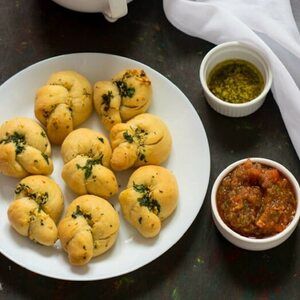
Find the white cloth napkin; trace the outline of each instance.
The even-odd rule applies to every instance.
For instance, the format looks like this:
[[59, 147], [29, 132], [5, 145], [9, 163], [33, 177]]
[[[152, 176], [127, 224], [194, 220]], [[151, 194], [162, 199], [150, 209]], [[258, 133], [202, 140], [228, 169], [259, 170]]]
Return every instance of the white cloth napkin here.
[[164, 0], [164, 10], [168, 19], [175, 27], [189, 35], [203, 39], [216, 44], [235, 40], [242, 41], [254, 44], [269, 58], [272, 68], [273, 74], [273, 79], [272, 92], [279, 108], [283, 119], [291, 140], [300, 159], [300, 41], [300, 37], [296, 21], [300, 24], [300, 0], [253, 0], [249, 1], [243, 0]]

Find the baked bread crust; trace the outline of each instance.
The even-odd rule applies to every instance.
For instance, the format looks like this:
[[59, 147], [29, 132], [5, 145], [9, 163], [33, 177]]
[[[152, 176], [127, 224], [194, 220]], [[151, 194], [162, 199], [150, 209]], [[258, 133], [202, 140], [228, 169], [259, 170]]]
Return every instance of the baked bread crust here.
[[87, 128], [79, 128], [70, 133], [63, 142], [61, 149], [61, 153], [65, 164], [62, 171], [62, 177], [72, 191], [79, 195], [89, 194], [93, 194], [107, 199], [108, 198], [116, 194], [118, 190], [118, 185], [117, 180], [113, 172], [109, 169], [112, 150], [108, 139], [103, 135], [97, 132]]
[[159, 165], [165, 161], [169, 156], [172, 145], [172, 139], [169, 131], [165, 123], [157, 116], [148, 113], [144, 113], [137, 116], [125, 123], [116, 124], [111, 130], [110, 137], [113, 150], [111, 161], [110, 161], [112, 169], [116, 171], [120, 171], [125, 170], [131, 167], [138, 167], [144, 165]]
[[111, 130], [112, 126], [118, 123], [125, 122], [137, 115], [147, 111], [152, 101], [152, 88], [151, 81], [143, 70], [137, 69], [128, 69], [120, 72], [113, 77], [111, 81], [99, 81], [94, 86], [94, 97], [93, 99], [95, 108], [100, 117], [102, 123], [106, 129]]
[[21, 180], [17, 186], [15, 192], [15, 200], [13, 200], [8, 209], [8, 218], [12, 227], [20, 234], [42, 245], [51, 246], [56, 242], [58, 235], [56, 224], [58, 222], [64, 208], [64, 202], [63, 195], [60, 188], [53, 180], [48, 177], [40, 175], [32, 175]]
[[161, 222], [171, 215], [177, 206], [178, 196], [178, 186], [175, 176], [165, 167], [151, 165], [138, 168], [130, 177], [126, 190], [122, 191], [119, 196], [119, 201], [124, 218], [139, 231], [144, 237], [149, 238], [157, 236], [161, 229]]
[[30, 174], [41, 174], [48, 175], [52, 173], [53, 169], [53, 163], [51, 157], [51, 146], [47, 136], [43, 128], [32, 119], [23, 117], [17, 117], [6, 121], [0, 127], [0, 173], [1, 173], [7, 176], [16, 177], [24, 177]]
[[51, 75], [46, 84], [39, 89], [36, 94], [35, 105], [35, 116], [45, 127], [50, 141], [55, 144], [61, 144], [66, 136], [75, 128], [89, 117], [92, 112], [92, 87], [88, 80], [85, 77], [78, 73], [73, 71], [61, 71]]
[[58, 234], [64, 250], [68, 253], [68, 257], [71, 264], [76, 265], [83, 265], [88, 263], [92, 259], [90, 258], [98, 256], [109, 250], [114, 244], [117, 238], [120, 225], [118, 214], [110, 203], [105, 199], [92, 195], [84, 195], [77, 198], [71, 202], [64, 217], [60, 222], [58, 226]]

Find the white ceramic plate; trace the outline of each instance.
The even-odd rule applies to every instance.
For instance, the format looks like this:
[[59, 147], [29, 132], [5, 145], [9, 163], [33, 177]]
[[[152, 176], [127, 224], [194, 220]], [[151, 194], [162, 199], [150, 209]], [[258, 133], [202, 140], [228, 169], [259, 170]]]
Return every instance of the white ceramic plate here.
[[[202, 205], [208, 185], [210, 170], [210, 158], [208, 142], [205, 131], [199, 117], [190, 102], [180, 90], [166, 78], [148, 66], [127, 58], [107, 54], [89, 53], [81, 53], [60, 56], [45, 60], [29, 67], [14, 76], [3, 84], [0, 88], [1, 110], [0, 123], [15, 116], [25, 116], [34, 118], [34, 100], [36, 90], [45, 83], [51, 73], [61, 70], [71, 69], [79, 72], [86, 76], [93, 85], [96, 81], [109, 79], [120, 70], [127, 68], [143, 68], [151, 79], [153, 86], [153, 103], [149, 112], [158, 115], [167, 123], [173, 138], [173, 147], [170, 157], [164, 166], [171, 170], [177, 178], [180, 191], [179, 204], [174, 214], [164, 222], [160, 235], [153, 239], [144, 239], [131, 227], [124, 220], [120, 212], [121, 228], [117, 242], [111, 250], [102, 256], [92, 259], [88, 265], [83, 267], [72, 267], [68, 262], [66, 253], [62, 250], [59, 242], [50, 248], [36, 244], [17, 234], [10, 226], [6, 217], [8, 207], [14, 196], [15, 187], [19, 180], [0, 175], [0, 249], [1, 253], [22, 267], [42, 275], [54, 278], [79, 281], [95, 280], [113, 277], [124, 274], [137, 269], [154, 260], [175, 244], [183, 235], [196, 217]], [[62, 161], [59, 147], [53, 147], [54, 170], [52, 177], [61, 187], [65, 195], [65, 206], [76, 197], [67, 188], [61, 178]], [[92, 128], [108, 135], [95, 114], [80, 127]], [[117, 174], [122, 190], [126, 185], [130, 172]], [[111, 200], [119, 212], [119, 207], [116, 198]]]

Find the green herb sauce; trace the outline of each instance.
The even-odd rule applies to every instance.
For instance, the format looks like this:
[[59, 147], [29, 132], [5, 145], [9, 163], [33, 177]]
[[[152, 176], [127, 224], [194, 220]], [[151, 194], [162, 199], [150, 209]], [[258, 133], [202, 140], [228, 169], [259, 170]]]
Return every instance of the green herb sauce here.
[[254, 99], [262, 92], [264, 85], [264, 80], [262, 75], [258, 69], [251, 63], [247, 61], [239, 59], [233, 59], [231, 60], [227, 60], [219, 64], [214, 67], [209, 75], [208, 80], [208, 87], [213, 94], [220, 99], [230, 103], [245, 103], [250, 101]]

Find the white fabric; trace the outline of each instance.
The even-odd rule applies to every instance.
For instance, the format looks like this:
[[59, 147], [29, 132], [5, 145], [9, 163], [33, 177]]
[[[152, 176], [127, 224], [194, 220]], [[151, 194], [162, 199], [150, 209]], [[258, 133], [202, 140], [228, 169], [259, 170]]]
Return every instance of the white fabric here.
[[300, 159], [300, 50], [300, 37], [296, 21], [300, 26], [300, 0], [251, 0], [164, 0], [164, 11], [169, 21], [176, 27], [187, 34], [218, 44], [225, 42], [234, 40], [248, 42], [254, 44], [262, 50], [268, 57], [272, 65], [273, 77], [272, 91], [281, 113], [283, 119], [292, 142]]

